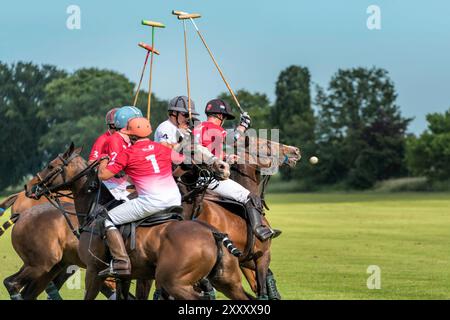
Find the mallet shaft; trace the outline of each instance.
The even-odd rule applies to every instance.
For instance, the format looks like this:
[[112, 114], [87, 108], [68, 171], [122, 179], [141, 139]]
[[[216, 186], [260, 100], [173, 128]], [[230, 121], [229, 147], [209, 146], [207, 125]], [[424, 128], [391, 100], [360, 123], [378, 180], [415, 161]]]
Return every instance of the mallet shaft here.
[[187, 89], [188, 103], [189, 121], [192, 121], [191, 114], [191, 108], [190, 89], [189, 69], [188, 61], [188, 57], [187, 38], [187, 33], [185, 20], [183, 20], [184, 37], [185, 55], [186, 78], [187, 82]]
[[150, 52], [151, 51], [147, 51], [146, 57], [145, 60], [141, 74], [140, 79], [137, 90], [134, 101], [133, 106], [137, 106], [136, 105], [140, 91], [140, 89], [142, 82], [146, 67], [148, 59]]
[[[151, 54], [150, 65], [149, 85], [148, 101], [147, 112], [147, 119], [150, 121], [151, 100], [152, 88], [152, 78], [153, 60], [154, 54], [152, 50]], [[154, 28], [152, 28], [152, 48], [154, 48]]]
[[237, 98], [229, 84], [226, 79], [214, 56], [212, 52], [208, 46], [204, 38], [201, 33], [197, 27], [197, 32], [200, 38], [207, 50], [216, 67], [226, 86], [233, 98], [241, 113], [244, 113], [244, 111], [240, 105], [240, 104]]

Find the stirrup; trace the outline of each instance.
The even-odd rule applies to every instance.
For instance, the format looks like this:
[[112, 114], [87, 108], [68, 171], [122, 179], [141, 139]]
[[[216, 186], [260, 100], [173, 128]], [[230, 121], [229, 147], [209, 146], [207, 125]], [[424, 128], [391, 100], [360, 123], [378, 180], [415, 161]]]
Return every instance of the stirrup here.
[[113, 266], [113, 260], [111, 260], [109, 267], [103, 270], [98, 273], [98, 276], [102, 278], [107, 277], [115, 277], [113, 278], [122, 277], [129, 277], [131, 274], [131, 270], [127, 269], [125, 269], [115, 270]]

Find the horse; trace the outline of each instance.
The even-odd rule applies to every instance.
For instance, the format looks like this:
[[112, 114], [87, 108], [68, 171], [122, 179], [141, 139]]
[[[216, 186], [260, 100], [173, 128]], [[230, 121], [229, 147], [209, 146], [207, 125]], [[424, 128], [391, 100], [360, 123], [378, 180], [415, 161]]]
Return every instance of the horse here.
[[[246, 221], [240, 216], [233, 212], [233, 207], [223, 205], [213, 196], [201, 194], [190, 204], [184, 203], [190, 218], [206, 222], [220, 231], [226, 233], [236, 246], [243, 253], [240, 259], [242, 270], [252, 289], [259, 299], [268, 299], [266, 279], [271, 281], [271, 296], [278, 295], [273, 279], [273, 275], [269, 269], [271, 240], [262, 242], [254, 236]], [[301, 157], [299, 148], [281, 144], [263, 139], [247, 138], [244, 146], [246, 151], [243, 155], [245, 164], [238, 164], [232, 165], [231, 178], [252, 192], [260, 195], [263, 200], [263, 204], [266, 208], [264, 199], [264, 190], [270, 176], [267, 176], [261, 181], [261, 169], [276, 166], [288, 165], [293, 168]], [[256, 155], [248, 150], [250, 146], [256, 146], [262, 155]], [[267, 219], [263, 216], [263, 222], [269, 226]]]
[[[11, 207], [11, 218], [3, 224], [0, 228], [0, 236], [4, 234], [6, 230], [13, 226], [19, 217], [20, 213], [36, 205], [37, 205], [49, 202], [46, 198], [42, 198], [38, 200], [31, 199], [25, 196], [25, 190], [20, 192], [16, 193], [9, 196], [3, 201], [0, 204], [0, 216], [2, 216], [7, 209]], [[69, 197], [62, 195], [61, 196], [60, 200], [64, 202], [73, 203], [73, 200]]]
[[[130, 279], [157, 280], [158, 285], [167, 295], [177, 299], [200, 299], [201, 297], [193, 286], [206, 277], [215, 287], [229, 298], [236, 300], [246, 300], [252, 297], [243, 290], [238, 261], [231, 253], [234, 248], [229, 239], [204, 223], [192, 221], [170, 221], [148, 228], [140, 227], [136, 229], [135, 249], [129, 254], [132, 267]], [[81, 259], [87, 266], [85, 284], [85, 299], [90, 300], [97, 297], [102, 280], [96, 275], [106, 264], [107, 254], [107, 249], [101, 237], [94, 231], [96, 220], [92, 221], [91, 217], [96, 217], [98, 212], [96, 199], [100, 197], [101, 187], [94, 193], [92, 189], [99, 181], [96, 173], [93, 169], [94, 164], [87, 165], [86, 161], [80, 156], [81, 148], [74, 149], [73, 142], [66, 152], [48, 163], [46, 168], [34, 176], [26, 186], [26, 194], [30, 197], [38, 198], [45, 194], [50, 196], [54, 191], [69, 190], [73, 193], [77, 216], [82, 232], [80, 236], [78, 251]], [[125, 294], [129, 287], [129, 280], [123, 288]], [[130, 252], [130, 242], [127, 238], [126, 245]], [[80, 213], [90, 213], [87, 218]], [[224, 250], [226, 242], [229, 250]]]
[[[25, 190], [9, 197], [1, 204], [5, 209], [11, 207], [11, 219], [3, 224], [4, 231], [15, 223], [11, 236], [13, 247], [22, 260], [24, 264], [19, 271], [3, 280], [11, 299], [34, 299], [45, 289], [50, 299], [55, 300], [63, 299], [58, 292], [64, 283], [73, 274], [67, 272], [67, 267], [73, 265], [85, 268], [78, 256], [78, 240], [72, 232], [60, 211], [48, 202], [44, 197], [37, 200], [26, 197]], [[61, 203], [68, 212], [74, 210], [73, 200], [67, 194], [60, 197]], [[113, 296], [113, 285], [106, 281], [101, 290], [104, 295], [109, 298]], [[74, 228], [78, 228], [78, 221], [74, 215], [70, 215], [69, 218]]]

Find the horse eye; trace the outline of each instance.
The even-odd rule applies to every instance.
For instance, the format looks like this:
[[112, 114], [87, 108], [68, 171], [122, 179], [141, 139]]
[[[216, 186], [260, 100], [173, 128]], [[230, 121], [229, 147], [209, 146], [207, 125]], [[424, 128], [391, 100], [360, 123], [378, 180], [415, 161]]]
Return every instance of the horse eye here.
[[53, 169], [53, 165], [49, 164], [47, 165], [47, 169], [52, 170]]

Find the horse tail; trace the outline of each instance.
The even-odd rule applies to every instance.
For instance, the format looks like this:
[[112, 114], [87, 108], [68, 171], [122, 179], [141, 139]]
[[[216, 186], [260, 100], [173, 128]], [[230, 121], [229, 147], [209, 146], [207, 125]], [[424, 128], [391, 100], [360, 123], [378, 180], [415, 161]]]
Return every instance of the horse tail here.
[[17, 193], [12, 195], [11, 195], [4, 200], [4, 201], [0, 203], [0, 216], [2, 216], [7, 209], [13, 205], [17, 198], [19, 194]]
[[225, 233], [222, 241], [223, 244], [227, 249], [233, 256], [238, 257], [242, 256], [242, 252], [236, 247], [234, 245], [232, 241], [228, 237]]
[[210, 225], [203, 221], [197, 220], [193, 220], [196, 222], [205, 226], [211, 230], [216, 241], [216, 245], [218, 246], [218, 250], [222, 250], [221, 244], [223, 244], [227, 249], [233, 256], [238, 257], [242, 256], [242, 252], [236, 247], [234, 246], [233, 242], [229, 239], [227, 234], [221, 233], [216, 229]]
[[2, 224], [4, 225], [0, 226], [0, 236], [2, 236], [5, 232], [8, 229], [18, 220], [20, 215], [18, 214], [13, 214], [9, 220]]

